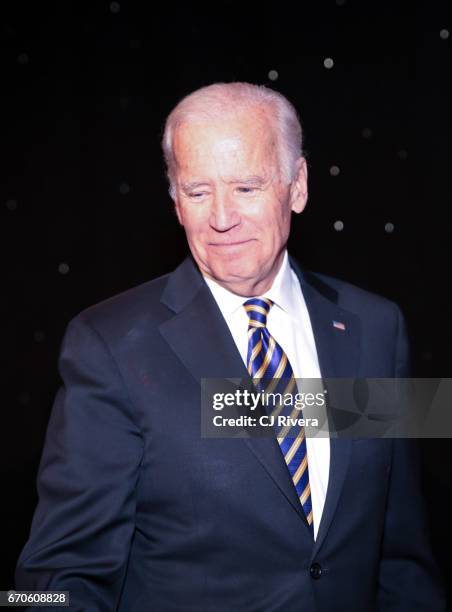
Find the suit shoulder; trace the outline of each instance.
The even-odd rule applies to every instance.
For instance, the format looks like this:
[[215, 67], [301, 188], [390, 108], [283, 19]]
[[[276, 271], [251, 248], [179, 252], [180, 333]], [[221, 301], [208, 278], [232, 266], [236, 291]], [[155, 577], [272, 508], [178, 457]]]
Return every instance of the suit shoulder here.
[[150, 320], [161, 320], [167, 310], [160, 301], [161, 296], [168, 279], [169, 273], [126, 290], [93, 305], [83, 310], [72, 319], [71, 323], [81, 322], [89, 325], [100, 331], [111, 332], [115, 330], [122, 330], [133, 327]]
[[313, 285], [322, 293], [337, 303], [340, 307], [360, 315], [371, 315], [378, 312], [380, 315], [394, 316], [398, 316], [400, 310], [398, 304], [383, 296], [364, 289], [341, 279], [316, 272], [306, 271], [302, 274], [308, 282]]

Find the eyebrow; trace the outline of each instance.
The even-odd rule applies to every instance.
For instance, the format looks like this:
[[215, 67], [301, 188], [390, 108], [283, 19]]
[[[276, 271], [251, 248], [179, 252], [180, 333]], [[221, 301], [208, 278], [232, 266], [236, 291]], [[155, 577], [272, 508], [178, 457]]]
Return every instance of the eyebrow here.
[[226, 182], [229, 184], [234, 184], [238, 183], [243, 184], [252, 184], [263, 185], [267, 182], [263, 177], [259, 176], [249, 176], [251, 177], [241, 178], [234, 178]]
[[198, 182], [195, 182], [181, 183], [181, 187], [183, 191], [188, 192], [199, 187], [207, 185], [209, 183], [202, 181]]
[[[251, 176], [244, 178], [233, 178], [227, 181], [226, 180], [227, 184], [241, 184], [250, 185], [250, 184], [262, 186], [267, 182], [265, 179], [259, 176]], [[183, 191], [188, 192], [200, 187], [208, 185], [208, 181], [195, 181], [193, 182], [181, 183], [181, 187]]]

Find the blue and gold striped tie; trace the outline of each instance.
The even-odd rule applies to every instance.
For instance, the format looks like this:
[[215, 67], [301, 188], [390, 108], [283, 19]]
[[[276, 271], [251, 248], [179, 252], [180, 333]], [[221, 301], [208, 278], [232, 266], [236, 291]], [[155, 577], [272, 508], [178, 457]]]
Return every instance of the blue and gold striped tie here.
[[[287, 398], [289, 394], [296, 393], [296, 383], [292, 368], [286, 354], [267, 329], [267, 315], [274, 302], [266, 298], [253, 298], [245, 301], [244, 306], [249, 318], [247, 367], [249, 373], [258, 389], [269, 393], [280, 393]], [[309, 479], [308, 460], [304, 427], [298, 427], [294, 434], [294, 427], [286, 426], [277, 432], [277, 438], [312, 534], [313, 532], [313, 516], [311, 494]], [[294, 408], [293, 402], [288, 405], [284, 404], [279, 405], [272, 413], [276, 418], [282, 410], [293, 418], [302, 418], [301, 410]]]

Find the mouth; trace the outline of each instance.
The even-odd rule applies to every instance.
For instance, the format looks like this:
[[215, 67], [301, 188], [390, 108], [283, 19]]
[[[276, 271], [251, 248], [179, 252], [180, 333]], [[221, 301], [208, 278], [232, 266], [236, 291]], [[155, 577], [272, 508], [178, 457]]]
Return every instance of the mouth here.
[[254, 239], [246, 239], [248, 240], [221, 242], [213, 242], [209, 243], [209, 246], [220, 249], [236, 248], [250, 243]]

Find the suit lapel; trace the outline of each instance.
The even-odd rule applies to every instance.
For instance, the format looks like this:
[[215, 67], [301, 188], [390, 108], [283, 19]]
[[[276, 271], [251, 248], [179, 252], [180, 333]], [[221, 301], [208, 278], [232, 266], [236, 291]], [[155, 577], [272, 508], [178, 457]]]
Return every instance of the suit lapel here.
[[356, 376], [359, 364], [360, 324], [358, 317], [353, 313], [342, 308], [338, 304], [338, 293], [309, 272], [301, 272], [299, 268], [294, 266], [295, 271], [299, 276], [303, 294], [308, 310], [313, 330], [322, 378], [342, 378]]
[[[302, 272], [295, 262], [291, 261], [292, 266], [298, 275], [312, 324], [322, 379], [353, 377], [357, 375], [359, 366], [360, 322], [356, 315], [338, 306], [338, 293], [328, 285], [308, 272]], [[351, 438], [339, 438], [333, 433], [330, 439], [330, 459], [329, 478], [326, 498], [321, 521], [311, 557], [314, 558], [324, 541], [334, 516], [344, 483], [350, 461], [352, 442]], [[334, 322], [343, 324], [339, 327], [335, 327]]]
[[209, 289], [192, 260], [188, 257], [170, 277], [161, 301], [176, 314], [161, 325], [159, 331], [197, 382], [201, 383], [201, 378], [241, 378], [249, 376], [224, 319]]

